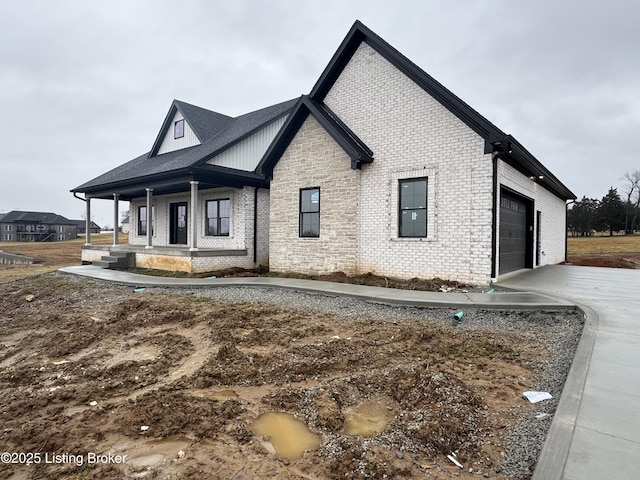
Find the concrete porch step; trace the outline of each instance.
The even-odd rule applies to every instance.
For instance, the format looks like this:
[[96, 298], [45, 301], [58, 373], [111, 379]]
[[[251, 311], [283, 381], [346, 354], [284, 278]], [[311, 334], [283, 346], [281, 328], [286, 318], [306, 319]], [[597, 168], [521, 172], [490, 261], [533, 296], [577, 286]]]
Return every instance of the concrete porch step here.
[[102, 256], [100, 260], [93, 261], [92, 264], [99, 267], [103, 268], [114, 269], [126, 269], [134, 266], [135, 260], [135, 254], [131, 252], [109, 252], [109, 255]]
[[111, 264], [110, 262], [101, 260], [97, 260], [92, 262], [92, 265], [95, 266], [103, 268], [110, 268]]

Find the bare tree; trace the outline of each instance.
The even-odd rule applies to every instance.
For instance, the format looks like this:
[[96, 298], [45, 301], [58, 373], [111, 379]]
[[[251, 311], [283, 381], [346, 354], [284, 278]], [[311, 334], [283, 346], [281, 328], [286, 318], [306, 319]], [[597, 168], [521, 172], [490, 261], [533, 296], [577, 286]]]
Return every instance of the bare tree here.
[[630, 173], [629, 172], [625, 173], [623, 179], [625, 183], [623, 190], [626, 196], [625, 209], [625, 234], [631, 234], [634, 232], [640, 206], [640, 170], [637, 170]]

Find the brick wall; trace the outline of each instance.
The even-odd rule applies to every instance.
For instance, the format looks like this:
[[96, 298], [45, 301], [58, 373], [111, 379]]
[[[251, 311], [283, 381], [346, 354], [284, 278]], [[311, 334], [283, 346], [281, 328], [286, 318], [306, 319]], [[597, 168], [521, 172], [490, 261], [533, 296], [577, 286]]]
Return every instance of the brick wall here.
[[[357, 216], [360, 172], [350, 168], [350, 159], [340, 147], [313, 117], [309, 116], [297, 133], [275, 167], [270, 189], [270, 214], [269, 255], [270, 269], [274, 271], [293, 271], [312, 274], [330, 273], [337, 271], [352, 273], [357, 270], [356, 253], [356, 236], [358, 220]], [[299, 238], [299, 214], [300, 188], [320, 187], [320, 238]]]
[[257, 230], [258, 234], [257, 251], [257, 265], [269, 266], [269, 231], [270, 209], [270, 191], [266, 189], [258, 189], [258, 213]]
[[[484, 140], [367, 45], [362, 43], [325, 99], [326, 104], [374, 151], [374, 162], [362, 167], [359, 192], [360, 210], [357, 233], [357, 270], [404, 278], [418, 277], [427, 278], [436, 277], [475, 283], [486, 283], [490, 280], [491, 258], [491, 224], [492, 168], [490, 155], [483, 154]], [[398, 180], [419, 176], [428, 176], [428, 236], [423, 239], [398, 238]]]

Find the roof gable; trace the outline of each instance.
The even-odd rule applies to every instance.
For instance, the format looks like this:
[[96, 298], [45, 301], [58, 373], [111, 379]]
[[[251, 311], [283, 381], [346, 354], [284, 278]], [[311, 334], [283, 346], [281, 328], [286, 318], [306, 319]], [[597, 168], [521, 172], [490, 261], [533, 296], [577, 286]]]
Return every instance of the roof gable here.
[[[399, 70], [480, 136], [484, 141], [484, 153], [496, 155], [528, 176], [542, 177], [539, 183], [559, 197], [565, 199], [576, 199], [575, 195], [550, 172], [512, 136], [505, 133], [421, 69], [388, 43], [359, 21], [356, 21], [340, 45], [308, 96], [311, 105], [319, 105], [326, 109], [323, 103], [326, 96], [363, 41]], [[268, 176], [287, 146], [279, 142], [289, 143], [295, 133], [301, 124], [293, 119], [293, 114], [276, 140], [279, 144], [269, 150], [261, 163]]]
[[293, 138], [308, 116], [312, 115], [329, 134], [351, 158], [351, 165], [353, 169], [360, 168], [363, 163], [369, 163], [373, 161], [373, 152], [339, 119], [337, 115], [326, 106], [313, 100], [304, 94], [298, 101], [291, 114], [269, 148], [265, 153], [256, 170], [268, 179], [272, 178], [273, 169]]
[[199, 171], [201, 175], [218, 175], [218, 180], [222, 182], [227, 178], [235, 183], [237, 178], [247, 178], [251, 181], [258, 177], [254, 172], [245, 172], [236, 169], [205, 164], [208, 160], [225, 151], [270, 123], [288, 114], [295, 103], [295, 100], [289, 100], [223, 122], [227, 126], [201, 144], [155, 156], [150, 152], [141, 155], [71, 190], [73, 192], [80, 192], [94, 198], [108, 198], [114, 193], [121, 193], [121, 199], [127, 199], [144, 194], [144, 188], [159, 184], [167, 188], [179, 182], [188, 182], [187, 178], [194, 179]]
[[397, 68], [473, 130], [485, 139], [485, 153], [492, 152], [491, 144], [504, 138], [505, 134], [499, 129], [431, 76], [359, 21], [356, 21], [314, 86], [309, 96], [316, 101], [322, 102], [327, 94], [362, 42], [366, 43], [390, 63]]
[[[151, 157], [204, 143], [225, 129], [233, 122], [233, 118], [222, 114], [180, 101], [174, 99], [151, 150], [147, 156]], [[179, 120], [184, 120], [184, 136], [174, 143], [173, 131], [174, 123]]]

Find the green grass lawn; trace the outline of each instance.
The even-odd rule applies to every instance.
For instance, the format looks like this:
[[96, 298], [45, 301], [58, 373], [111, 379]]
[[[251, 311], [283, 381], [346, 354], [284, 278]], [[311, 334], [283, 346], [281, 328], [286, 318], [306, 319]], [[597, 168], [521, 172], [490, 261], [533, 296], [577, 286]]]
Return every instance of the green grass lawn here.
[[[28, 266], [9, 266], [0, 268], [0, 284], [29, 276], [50, 272], [66, 266], [77, 265], [81, 264], [81, 249], [85, 242], [84, 236], [72, 240], [49, 242], [0, 242], [0, 250], [9, 253], [27, 256], [34, 259], [34, 265]], [[91, 243], [95, 245], [108, 245], [113, 243], [113, 234], [91, 234]], [[128, 234], [119, 234], [119, 241], [122, 245], [128, 243]]]
[[602, 254], [609, 253], [640, 253], [640, 234], [634, 235], [615, 235], [611, 237], [605, 236], [581, 237], [568, 237], [568, 255]]

